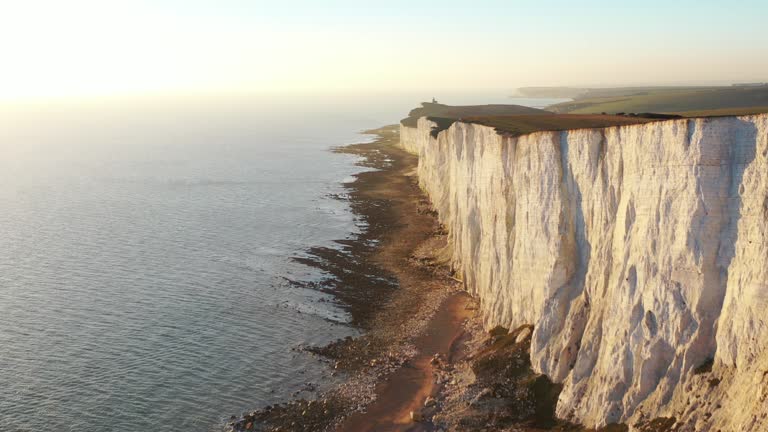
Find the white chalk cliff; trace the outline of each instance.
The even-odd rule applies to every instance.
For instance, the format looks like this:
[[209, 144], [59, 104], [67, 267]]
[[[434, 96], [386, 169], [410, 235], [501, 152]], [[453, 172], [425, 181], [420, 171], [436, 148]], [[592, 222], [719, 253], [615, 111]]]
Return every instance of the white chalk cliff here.
[[673, 416], [681, 430], [712, 431], [768, 431], [768, 217], [768, 114], [738, 117], [670, 120], [640, 125], [534, 133], [518, 137], [502, 136], [491, 127], [457, 122], [434, 138], [429, 134], [434, 123], [421, 117], [416, 128], [401, 126], [401, 146], [419, 156], [418, 178], [449, 232], [454, 267], [470, 292], [479, 297], [486, 327], [535, 325], [531, 353], [535, 370], [564, 385], [557, 407], [557, 416], [593, 427], [621, 421], [632, 427], [639, 420]]

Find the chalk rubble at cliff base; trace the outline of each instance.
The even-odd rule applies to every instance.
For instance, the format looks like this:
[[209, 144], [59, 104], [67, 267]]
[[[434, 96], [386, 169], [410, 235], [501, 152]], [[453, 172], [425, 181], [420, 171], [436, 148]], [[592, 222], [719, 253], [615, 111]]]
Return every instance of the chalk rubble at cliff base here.
[[638, 125], [556, 132], [539, 132], [517, 137], [501, 135], [488, 126], [459, 122], [432, 138], [433, 122], [421, 117], [416, 128], [401, 126], [401, 146], [419, 156], [418, 177], [449, 233], [453, 265], [469, 291], [480, 299], [485, 327], [534, 325], [530, 359], [535, 370], [564, 385], [555, 410], [558, 417], [596, 427], [619, 421], [631, 426], [658, 417], [673, 418], [679, 430], [768, 431], [768, 334], [765, 321], [768, 309], [768, 114], [750, 116], [671, 120]]

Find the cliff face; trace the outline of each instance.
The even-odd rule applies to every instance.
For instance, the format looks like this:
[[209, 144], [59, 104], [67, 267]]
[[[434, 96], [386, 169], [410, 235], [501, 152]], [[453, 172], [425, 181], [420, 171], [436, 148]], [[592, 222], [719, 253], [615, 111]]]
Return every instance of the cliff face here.
[[469, 291], [480, 298], [486, 327], [535, 325], [531, 359], [537, 371], [564, 385], [556, 411], [559, 417], [594, 426], [672, 416], [687, 430], [768, 430], [768, 350], [768, 153], [768, 114], [755, 116], [674, 120], [639, 125], [560, 132], [541, 132], [519, 137], [503, 137], [489, 127], [458, 122], [432, 139], [429, 133], [433, 123], [421, 117], [416, 128], [401, 127], [401, 146], [419, 156], [419, 179], [448, 230], [453, 250], [453, 264]]

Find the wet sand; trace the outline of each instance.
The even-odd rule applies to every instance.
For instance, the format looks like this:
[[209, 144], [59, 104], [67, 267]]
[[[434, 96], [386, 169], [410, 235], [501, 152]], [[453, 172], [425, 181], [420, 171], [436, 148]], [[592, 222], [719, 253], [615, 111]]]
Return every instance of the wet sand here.
[[425, 334], [416, 339], [416, 344], [419, 348], [419, 354], [410, 364], [397, 370], [376, 388], [378, 399], [363, 413], [354, 413], [337, 430], [345, 432], [402, 431], [428, 431], [433, 429], [428, 423], [414, 422], [410, 412], [421, 412], [427, 397], [436, 397], [439, 389], [435, 381], [433, 361], [435, 355], [450, 362], [455, 345], [462, 335], [462, 324], [470, 315], [467, 296], [463, 294], [454, 294], [444, 301], [437, 313], [429, 323]]

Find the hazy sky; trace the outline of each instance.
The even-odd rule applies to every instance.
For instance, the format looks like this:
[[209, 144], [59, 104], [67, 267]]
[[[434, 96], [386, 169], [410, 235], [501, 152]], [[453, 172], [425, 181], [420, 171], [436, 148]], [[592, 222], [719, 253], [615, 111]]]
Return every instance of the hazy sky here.
[[768, 1], [653, 1], [489, 1], [406, 1], [378, 0], [373, 7], [367, 1], [221, 0], [0, 0], [0, 99], [102, 95], [152, 92], [207, 91], [306, 91], [512, 88], [527, 85], [600, 85], [663, 83], [711, 83], [717, 81], [768, 81]]

